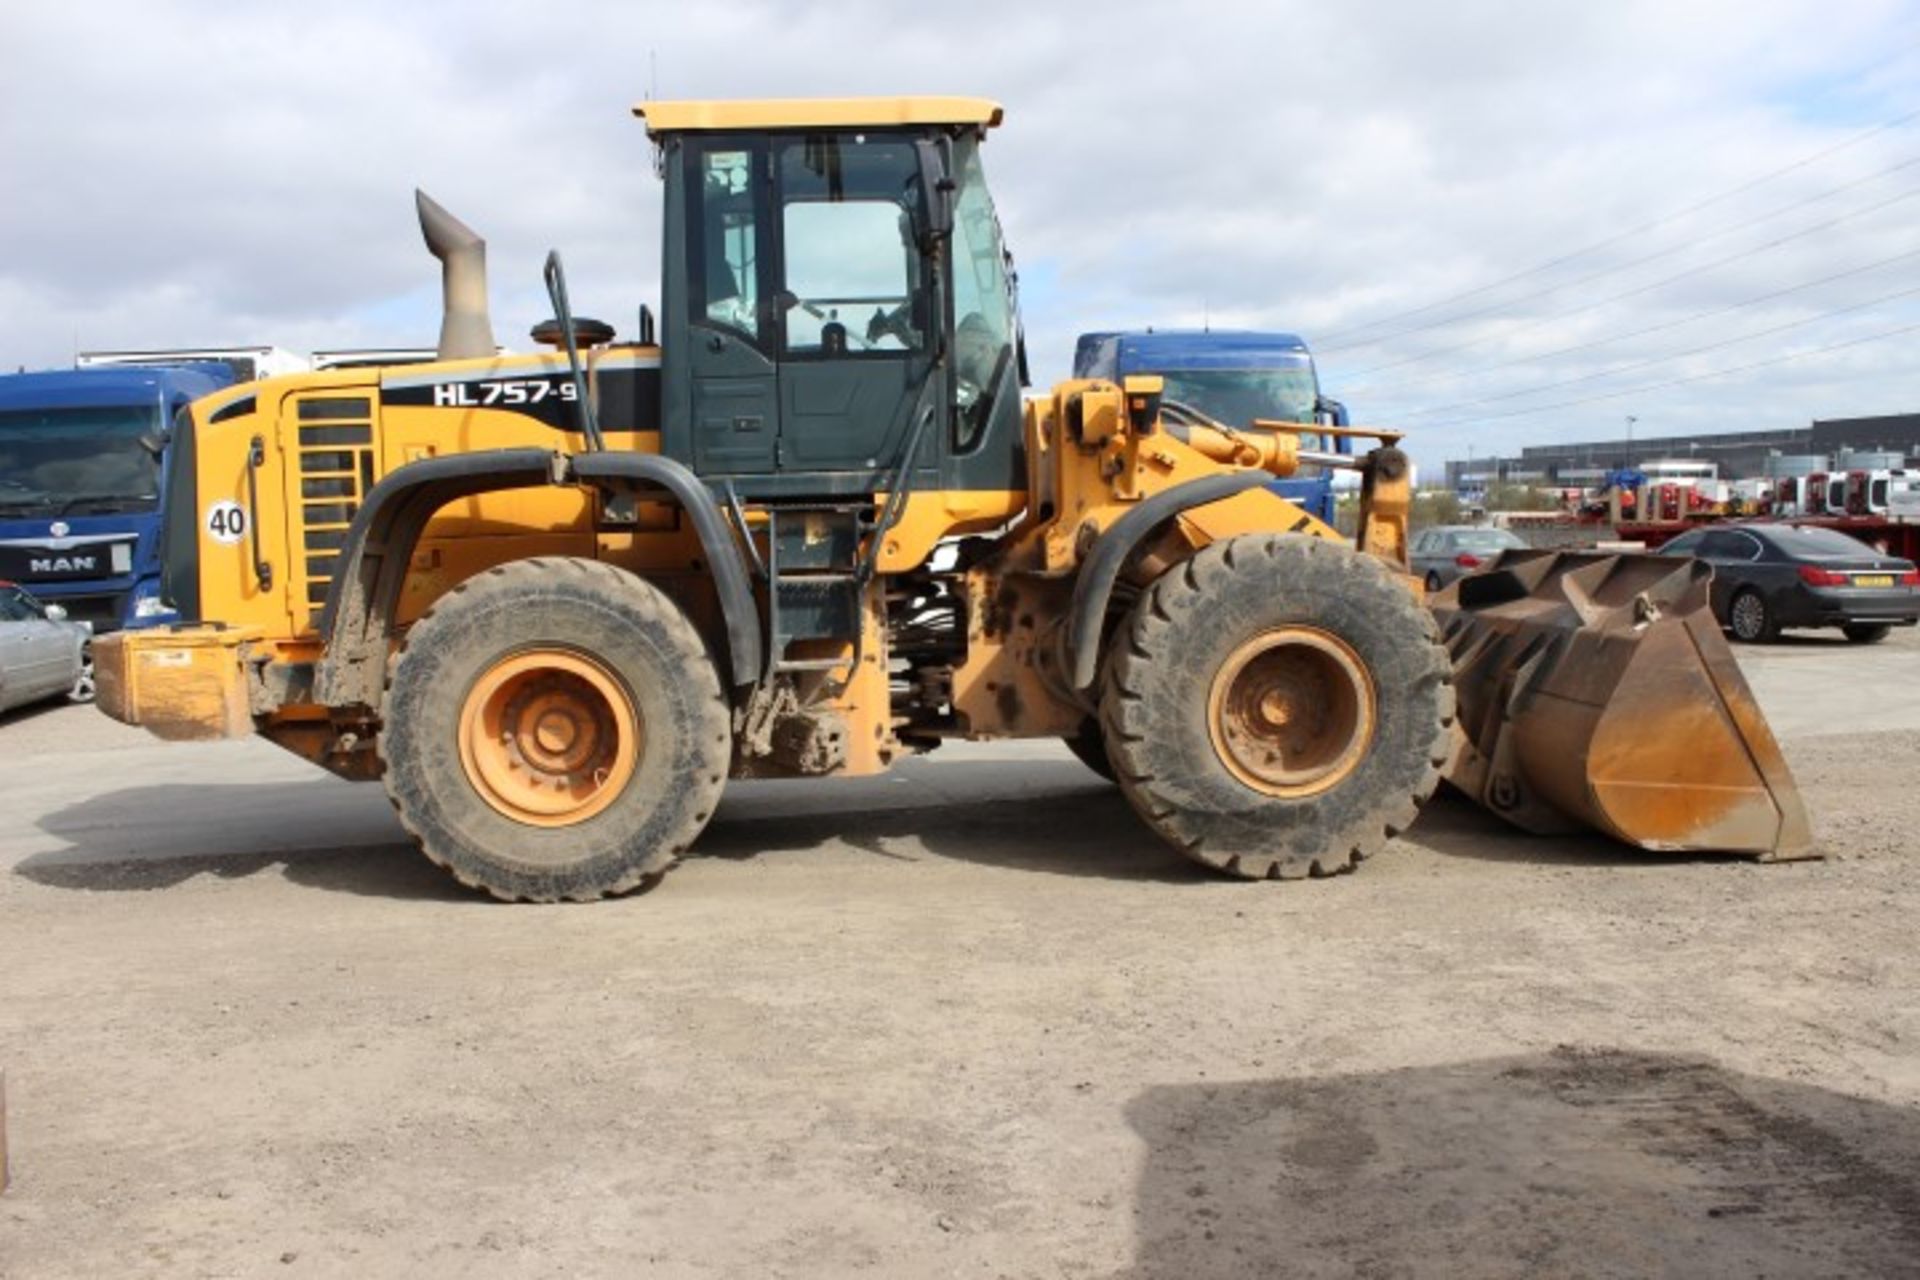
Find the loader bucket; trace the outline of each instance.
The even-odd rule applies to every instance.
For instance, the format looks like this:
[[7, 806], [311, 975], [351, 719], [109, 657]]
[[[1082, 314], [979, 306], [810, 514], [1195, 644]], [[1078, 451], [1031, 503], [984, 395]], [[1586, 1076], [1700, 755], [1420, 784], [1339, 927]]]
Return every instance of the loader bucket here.
[[1459, 711], [1455, 750], [1446, 777], [1459, 789], [1522, 829], [1545, 835], [1591, 828], [1645, 850], [1733, 851], [1769, 860], [1814, 856], [1808, 818], [1783, 756], [1708, 606], [1711, 568], [1693, 560], [1638, 554], [1511, 551], [1487, 572], [1463, 578], [1435, 597], [1433, 607], [1452, 658]]

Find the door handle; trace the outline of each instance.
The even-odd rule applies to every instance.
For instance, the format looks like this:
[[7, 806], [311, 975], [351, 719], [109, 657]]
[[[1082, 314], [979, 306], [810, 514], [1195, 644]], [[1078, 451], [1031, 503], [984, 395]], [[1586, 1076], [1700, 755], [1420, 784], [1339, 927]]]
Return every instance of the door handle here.
[[718, 353], [724, 351], [726, 347], [726, 343], [724, 338], [717, 334], [712, 334], [707, 339], [707, 346], [710, 351]]
[[272, 566], [264, 559], [261, 547], [258, 492], [256, 473], [265, 461], [263, 437], [256, 435], [251, 439], [245, 473], [248, 502], [248, 521], [255, 564], [255, 574], [259, 590], [263, 592], [271, 589], [273, 578]]

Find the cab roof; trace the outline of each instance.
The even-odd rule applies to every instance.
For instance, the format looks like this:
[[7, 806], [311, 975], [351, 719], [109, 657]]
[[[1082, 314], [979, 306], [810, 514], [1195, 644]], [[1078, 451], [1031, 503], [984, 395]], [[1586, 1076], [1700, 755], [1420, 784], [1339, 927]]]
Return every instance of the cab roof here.
[[678, 101], [644, 101], [633, 106], [634, 114], [643, 118], [650, 136], [678, 132], [932, 125], [974, 125], [992, 128], [1000, 123], [1004, 112], [998, 103], [982, 98], [939, 96], [899, 97]]
[[168, 366], [94, 366], [71, 370], [56, 370], [0, 375], [0, 410], [106, 407], [156, 403], [169, 397], [195, 399], [233, 383], [231, 371], [223, 365], [195, 364]]
[[1162, 329], [1142, 331], [1112, 331], [1081, 334], [1077, 342], [1075, 363], [1076, 376], [1116, 377], [1130, 373], [1218, 370], [1256, 370], [1308, 362], [1311, 358], [1306, 343], [1296, 335], [1278, 331]]

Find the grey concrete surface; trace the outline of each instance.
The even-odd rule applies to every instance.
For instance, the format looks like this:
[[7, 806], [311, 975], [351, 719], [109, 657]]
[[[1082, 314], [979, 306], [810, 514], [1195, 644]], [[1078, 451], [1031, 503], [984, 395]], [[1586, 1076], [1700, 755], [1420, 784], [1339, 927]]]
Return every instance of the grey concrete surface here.
[[693, 856], [650, 892], [589, 907], [506, 907], [464, 893], [405, 844], [377, 785], [339, 783], [265, 744], [162, 745], [86, 709], [55, 707], [0, 718], [0, 1061], [8, 1074], [14, 1186], [0, 1201], [0, 1278], [105, 1276], [1135, 1276], [1911, 1275], [1920, 1250], [1920, 956], [1912, 946], [1920, 873], [1920, 636], [1865, 650], [1813, 639], [1740, 655], [1807, 795], [1826, 861], [1786, 864], [1633, 854], [1596, 838], [1533, 839], [1446, 797], [1355, 876], [1258, 886], [1205, 875], [1149, 837], [1115, 792], [1050, 743], [965, 745], [874, 780], [734, 785]]
[[1743, 670], [1770, 719], [1777, 736], [1787, 738], [1909, 730], [1920, 726], [1920, 628], [1903, 628], [1875, 645], [1851, 645], [1837, 631], [1787, 632], [1777, 644], [1737, 647]]

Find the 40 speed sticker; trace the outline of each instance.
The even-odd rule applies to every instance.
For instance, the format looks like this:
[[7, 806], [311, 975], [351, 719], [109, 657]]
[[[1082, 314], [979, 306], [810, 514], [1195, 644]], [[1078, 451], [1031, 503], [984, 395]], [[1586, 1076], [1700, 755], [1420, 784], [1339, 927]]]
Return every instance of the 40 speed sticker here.
[[222, 500], [210, 504], [206, 511], [204, 526], [207, 533], [217, 544], [232, 545], [241, 542], [247, 534], [248, 520], [247, 513], [239, 503], [231, 500]]

